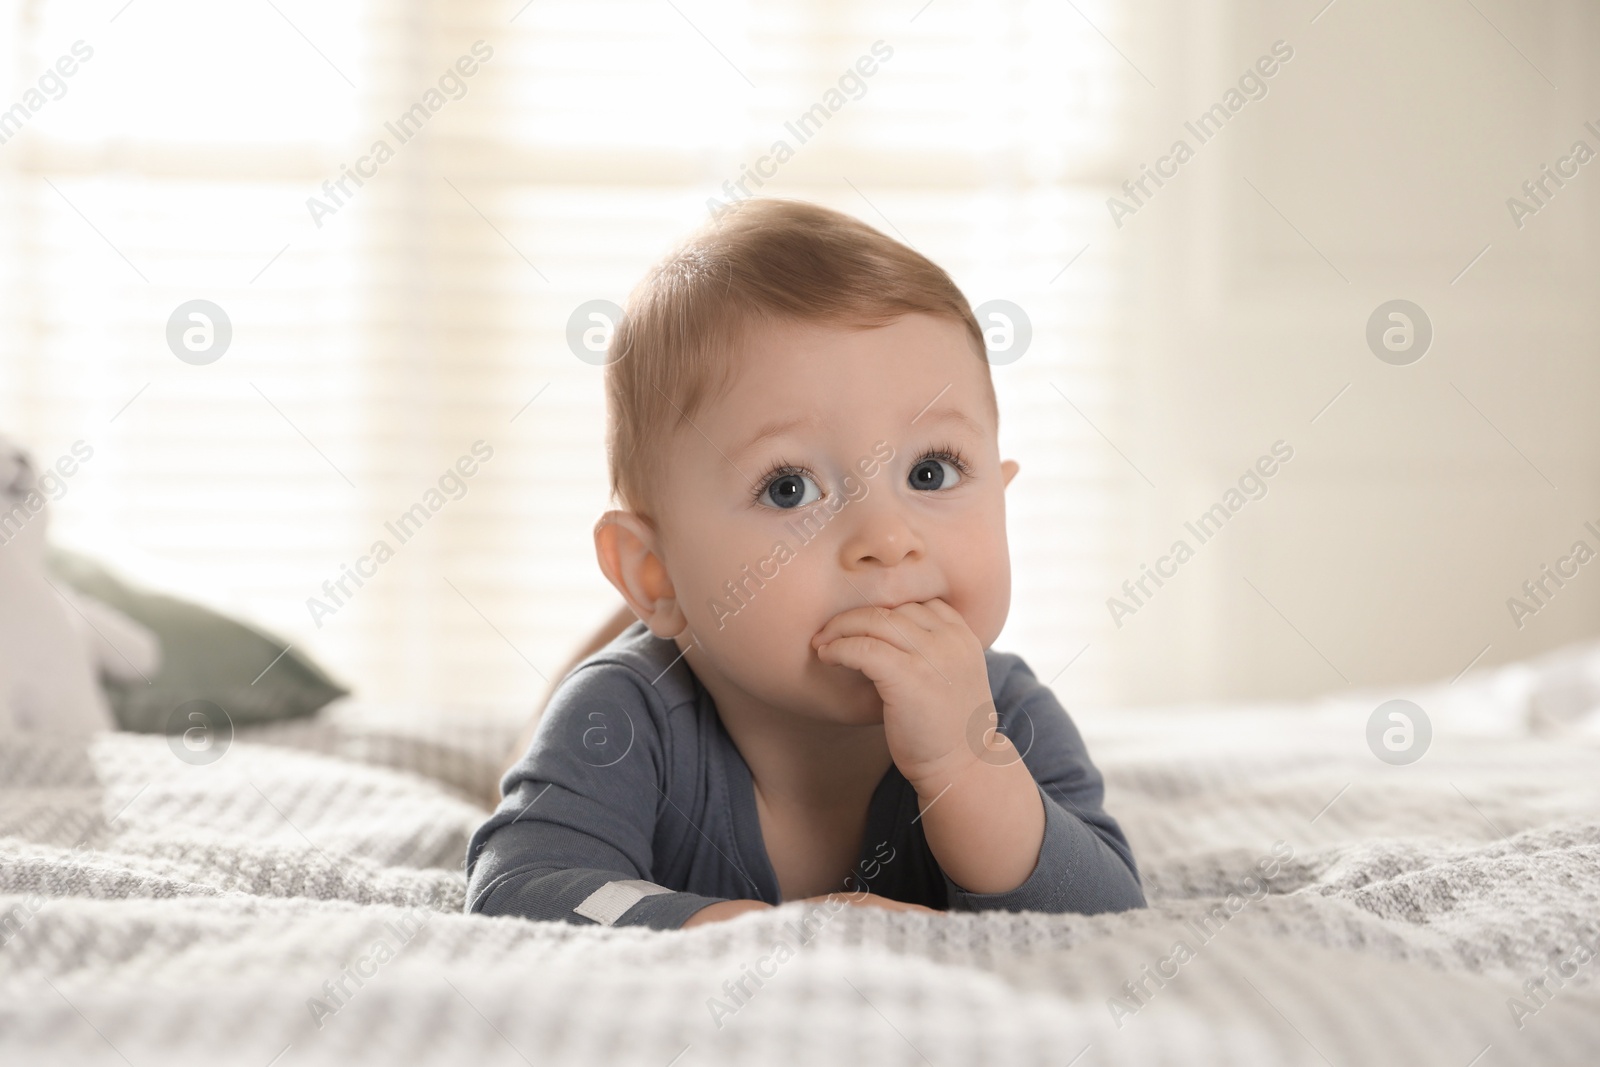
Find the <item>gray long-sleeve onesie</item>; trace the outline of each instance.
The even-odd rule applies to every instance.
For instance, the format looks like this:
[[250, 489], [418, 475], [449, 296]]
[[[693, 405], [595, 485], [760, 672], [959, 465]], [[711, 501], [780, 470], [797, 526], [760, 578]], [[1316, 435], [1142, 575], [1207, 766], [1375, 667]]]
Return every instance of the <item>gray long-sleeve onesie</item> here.
[[[467, 911], [492, 915], [675, 929], [699, 909], [723, 899], [755, 899], [777, 905], [783, 898], [762, 839], [750, 772], [705, 690], [672, 640], [656, 637], [638, 620], [563, 678], [537, 727], [528, 752], [501, 779], [502, 803], [469, 841]], [[987, 649], [985, 659], [1000, 732], [1010, 738], [1041, 790], [1047, 822], [1036, 867], [1022, 884], [1006, 893], [969, 893], [943, 873], [925, 840], [915, 790], [892, 764], [871, 797], [862, 854], [853, 883], [837, 891], [866, 892], [944, 910], [1022, 910], [1093, 913], [1145, 905], [1131, 850], [1117, 822], [1102, 809], [1103, 783], [1067, 713], [1018, 656]]]

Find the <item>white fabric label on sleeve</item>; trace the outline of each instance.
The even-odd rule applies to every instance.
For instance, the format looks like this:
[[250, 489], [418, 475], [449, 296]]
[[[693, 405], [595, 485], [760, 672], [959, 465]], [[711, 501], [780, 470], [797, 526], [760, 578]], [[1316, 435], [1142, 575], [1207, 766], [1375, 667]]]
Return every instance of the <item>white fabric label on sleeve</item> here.
[[632, 879], [609, 882], [594, 891], [572, 910], [576, 913], [588, 918], [601, 925], [611, 926], [635, 904], [646, 896], [673, 892], [667, 888], [645, 880]]

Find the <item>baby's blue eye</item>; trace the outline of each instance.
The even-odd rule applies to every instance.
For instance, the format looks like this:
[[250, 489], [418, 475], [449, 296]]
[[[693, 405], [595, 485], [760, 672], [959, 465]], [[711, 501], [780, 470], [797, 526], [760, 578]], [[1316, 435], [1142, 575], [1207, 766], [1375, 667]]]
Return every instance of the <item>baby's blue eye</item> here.
[[[767, 483], [759, 496], [763, 501], [781, 509], [791, 509], [811, 504], [820, 498], [820, 491], [809, 477], [798, 473], [782, 473]], [[807, 492], [807, 484], [812, 488], [812, 493]]]
[[928, 456], [917, 463], [908, 474], [908, 482], [912, 488], [922, 490], [936, 490], [953, 487], [960, 482], [961, 474], [955, 466], [946, 460], [933, 456]]

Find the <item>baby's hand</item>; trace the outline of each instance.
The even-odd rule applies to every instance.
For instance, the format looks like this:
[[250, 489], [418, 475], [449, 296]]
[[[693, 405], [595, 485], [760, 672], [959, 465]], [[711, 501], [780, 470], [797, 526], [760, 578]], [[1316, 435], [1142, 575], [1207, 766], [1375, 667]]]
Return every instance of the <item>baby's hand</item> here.
[[899, 901], [869, 893], [833, 893], [798, 899], [807, 903], [825, 903], [834, 898], [841, 898], [844, 902], [856, 907], [873, 907], [897, 911], [912, 911], [940, 915], [946, 913], [922, 905]]
[[821, 662], [858, 669], [874, 682], [884, 705], [885, 737], [895, 764], [920, 795], [933, 796], [979, 759], [984, 749], [982, 737], [992, 723], [993, 705], [983, 647], [959, 613], [939, 597], [923, 602], [905, 604], [891, 610], [870, 606], [848, 610], [832, 618], [811, 640]]

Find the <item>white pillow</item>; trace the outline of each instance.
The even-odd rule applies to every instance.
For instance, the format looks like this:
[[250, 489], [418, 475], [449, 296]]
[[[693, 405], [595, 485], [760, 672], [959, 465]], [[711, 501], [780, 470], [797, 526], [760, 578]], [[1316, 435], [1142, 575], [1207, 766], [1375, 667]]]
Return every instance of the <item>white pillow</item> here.
[[0, 729], [80, 733], [114, 728], [111, 709], [98, 683], [90, 644], [82, 635], [95, 633], [87, 618], [74, 618], [80, 610], [65, 598], [72, 594], [47, 577], [43, 562], [49, 503], [39, 489], [37, 471], [26, 451], [0, 435]]
[[1530, 730], [1536, 734], [1557, 735], [1571, 729], [1593, 728], [1600, 725], [1596, 712], [1600, 709], [1600, 641], [1589, 640], [1564, 646], [1532, 662], [1538, 672], [1529, 697], [1528, 712]]

